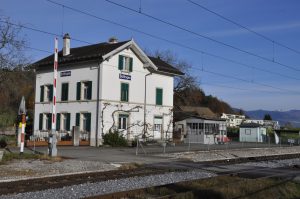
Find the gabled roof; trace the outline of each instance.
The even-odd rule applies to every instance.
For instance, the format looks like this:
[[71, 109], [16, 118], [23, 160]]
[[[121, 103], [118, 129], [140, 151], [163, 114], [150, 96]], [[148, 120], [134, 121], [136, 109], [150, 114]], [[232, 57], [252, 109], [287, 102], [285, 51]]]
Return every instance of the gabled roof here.
[[185, 106], [181, 106], [174, 109], [174, 117], [176, 121], [180, 121], [189, 118], [196, 118], [210, 120], [225, 121], [225, 120], [220, 118], [207, 107], [201, 107]]
[[[70, 49], [70, 55], [66, 56], [62, 56], [62, 51], [58, 51], [58, 61], [59, 65], [67, 64], [85, 61], [97, 60], [101, 61], [109, 58], [116, 52], [129, 46], [133, 48], [141, 58], [143, 62], [147, 63], [147, 67], [152, 67], [153, 71], [154, 71], [176, 75], [185, 75], [181, 71], [160, 59], [158, 58], [150, 57], [144, 54], [144, 53], [137, 45], [133, 40], [126, 41], [115, 43], [107, 43], [107, 42], [96, 44], [79, 47]], [[53, 65], [54, 56], [53, 54], [36, 62], [31, 65], [37, 69], [37, 70], [47, 68]]]

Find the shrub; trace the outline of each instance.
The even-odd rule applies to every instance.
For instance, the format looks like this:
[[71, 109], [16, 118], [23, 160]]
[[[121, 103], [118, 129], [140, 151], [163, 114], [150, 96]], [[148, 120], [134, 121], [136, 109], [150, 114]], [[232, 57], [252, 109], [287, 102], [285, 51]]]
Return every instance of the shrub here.
[[1, 138], [0, 136], [0, 148], [5, 148], [7, 145], [7, 141], [6, 137], [2, 136]]
[[105, 145], [109, 145], [113, 147], [123, 146], [127, 146], [128, 145], [127, 141], [120, 132], [116, 131], [112, 131], [114, 132], [110, 132], [104, 135], [103, 140], [104, 138], [104, 143]]

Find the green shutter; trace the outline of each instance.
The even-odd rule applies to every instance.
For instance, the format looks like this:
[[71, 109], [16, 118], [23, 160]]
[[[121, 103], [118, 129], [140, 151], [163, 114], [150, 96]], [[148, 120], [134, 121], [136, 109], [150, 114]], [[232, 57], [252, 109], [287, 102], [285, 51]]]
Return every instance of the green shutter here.
[[68, 101], [68, 89], [69, 91], [68, 87], [69, 89], [69, 84], [67, 83], [62, 83], [62, 87], [61, 100], [64, 101]]
[[77, 91], [76, 100], [80, 100], [81, 96], [81, 82], [77, 82]]
[[133, 70], [133, 58], [130, 58], [129, 67], [129, 72], [132, 72]]
[[87, 94], [87, 99], [90, 100], [92, 99], [92, 81], [88, 81], [87, 83], [88, 87]]
[[46, 130], [51, 130], [52, 124], [52, 115], [50, 112], [48, 115], [49, 120], [48, 118], [48, 129]]
[[44, 86], [40, 86], [40, 102], [44, 102]]
[[119, 63], [118, 68], [119, 70], [123, 70], [123, 62], [124, 56], [120, 55], [119, 55]]
[[121, 101], [123, 101], [128, 102], [129, 96], [129, 84], [123, 83], [121, 83]]
[[49, 97], [49, 101], [52, 101], [53, 99], [53, 85], [50, 85], [48, 86], [50, 94]]
[[163, 89], [161, 89], [157, 88], [156, 91], [156, 105], [162, 105], [163, 99]]
[[40, 113], [39, 116], [39, 130], [43, 130], [43, 113]]
[[61, 114], [57, 113], [56, 120], [56, 130], [59, 131], [60, 129], [60, 124]]
[[76, 113], [76, 124], [75, 125], [79, 127], [80, 125], [80, 113]]
[[85, 114], [87, 121], [86, 119], [87, 122], [86, 127], [86, 131], [90, 132], [91, 130], [91, 113], [87, 113]]
[[66, 114], [67, 118], [67, 122], [66, 127], [67, 129], [65, 130], [70, 131], [70, 118], [71, 114], [69, 113]]

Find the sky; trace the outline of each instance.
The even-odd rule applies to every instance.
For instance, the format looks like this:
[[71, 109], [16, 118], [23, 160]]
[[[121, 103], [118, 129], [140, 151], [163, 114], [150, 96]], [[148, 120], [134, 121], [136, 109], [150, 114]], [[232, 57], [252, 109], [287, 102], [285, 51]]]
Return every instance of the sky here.
[[[228, 103], [233, 107], [248, 110], [262, 109], [267, 110], [279, 110], [284, 111], [294, 109], [300, 109], [300, 32], [300, 0], [274, 0], [270, 1], [254, 0], [191, 0], [250, 29], [271, 39], [272, 41], [266, 40], [219, 17], [186, 0], [109, 0], [136, 10], [141, 9], [141, 12], [174, 24], [182, 29], [176, 28], [154, 20], [143, 15], [117, 6], [104, 0], [91, 0], [79, 1], [65, 0], [52, 0], [61, 3], [66, 6], [56, 5], [46, 0], [0, 0], [0, 15], [11, 19], [14, 23], [18, 23], [30, 28], [60, 34], [68, 32], [71, 37], [71, 47], [88, 45], [75, 39], [91, 43], [98, 43], [107, 41], [110, 37], [115, 36], [121, 41], [133, 38], [141, 48], [152, 51], [159, 50], [170, 50], [180, 59], [188, 62], [192, 67], [189, 72], [196, 77], [201, 87], [207, 95], [213, 95]], [[54, 36], [31, 30], [23, 29], [22, 33], [28, 41], [29, 47], [43, 50], [48, 52], [30, 49], [26, 49], [26, 54], [35, 62], [53, 52], [54, 44]], [[67, 6], [116, 23], [137, 30], [135, 31], [70, 10]], [[295, 52], [280, 46], [276, 43], [282, 44], [299, 52]], [[141, 33], [147, 33], [165, 39], [161, 40]], [[59, 46], [62, 47], [62, 39], [59, 39]]]

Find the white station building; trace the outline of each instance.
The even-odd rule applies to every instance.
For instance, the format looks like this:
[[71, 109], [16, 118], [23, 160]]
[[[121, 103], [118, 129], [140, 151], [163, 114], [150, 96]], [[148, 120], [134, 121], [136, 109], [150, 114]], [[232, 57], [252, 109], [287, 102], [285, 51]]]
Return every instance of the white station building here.
[[[71, 131], [74, 126], [78, 126], [80, 130], [80, 139], [83, 141], [88, 141], [91, 146], [101, 145], [103, 142], [102, 136], [106, 133], [117, 130], [122, 133], [128, 140], [132, 140], [137, 136], [142, 136], [144, 128], [147, 128], [147, 137], [155, 139], [167, 139], [172, 138], [173, 100], [173, 92], [174, 76], [183, 74], [182, 72], [158, 58], [151, 57], [147, 56], [133, 40], [118, 42], [116, 38], [112, 38], [107, 42], [74, 48], [70, 48], [70, 37], [67, 33], [64, 37], [63, 50], [58, 53], [58, 68], [56, 118], [56, 128], [59, 141], [67, 135], [72, 135]], [[34, 123], [34, 133], [35, 137], [47, 137], [48, 133], [51, 129], [51, 119], [53, 84], [53, 69], [54, 55], [50, 55], [34, 64], [36, 72], [35, 114]]]

